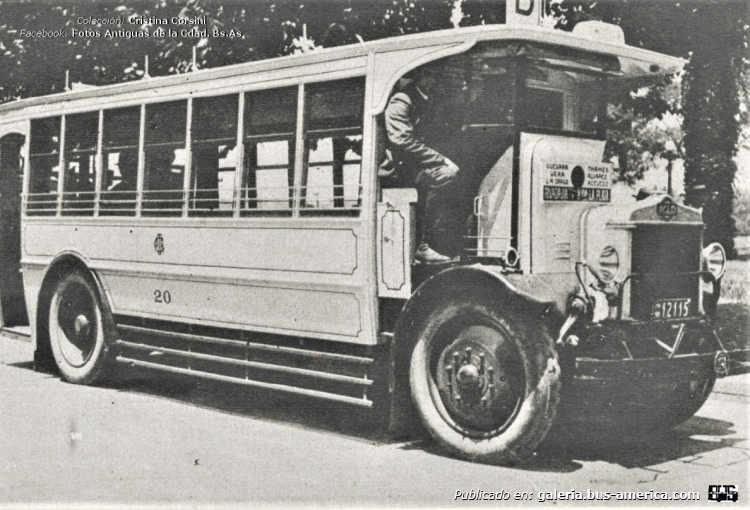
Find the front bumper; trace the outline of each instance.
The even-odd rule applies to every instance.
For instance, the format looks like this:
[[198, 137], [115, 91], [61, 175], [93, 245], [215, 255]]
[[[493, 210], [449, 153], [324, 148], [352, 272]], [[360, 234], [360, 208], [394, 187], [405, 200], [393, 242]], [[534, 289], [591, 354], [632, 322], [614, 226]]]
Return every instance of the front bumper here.
[[670, 381], [675, 382], [693, 379], [698, 372], [713, 371], [717, 377], [750, 373], [750, 349], [726, 349], [709, 320], [703, 317], [686, 320], [658, 321], [613, 320], [589, 326], [583, 336], [582, 347], [575, 352], [575, 378], [580, 381], [616, 381], [635, 380]]
[[[603, 382], [608, 381], [614, 383], [633, 381], [675, 382], [692, 379], [701, 372], [713, 371], [716, 376], [720, 377], [750, 373], [750, 349], [729, 351], [718, 351], [709, 353], [676, 355], [671, 358], [658, 358], [636, 359], [606, 360], [586, 358], [576, 358], [575, 363], [575, 379], [582, 382]], [[726, 369], [722, 368], [724, 364], [722, 354], [726, 355]]]
[[646, 432], [650, 430], [665, 429], [680, 423], [695, 414], [710, 394], [717, 377], [750, 372], [750, 349], [726, 350], [712, 327], [705, 319], [679, 322], [655, 322], [616, 321], [591, 327], [577, 348], [566, 348], [559, 353], [563, 372], [563, 389], [558, 413], [563, 421], [582, 422], [611, 429]]

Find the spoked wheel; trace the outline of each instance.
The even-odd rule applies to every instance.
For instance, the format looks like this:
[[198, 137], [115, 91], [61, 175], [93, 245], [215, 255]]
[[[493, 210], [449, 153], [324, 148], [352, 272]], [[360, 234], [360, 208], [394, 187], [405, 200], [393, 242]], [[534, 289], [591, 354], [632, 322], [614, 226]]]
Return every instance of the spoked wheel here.
[[55, 360], [63, 378], [70, 383], [89, 384], [99, 379], [108, 356], [109, 351], [105, 342], [105, 336], [102, 318], [102, 310], [97, 291], [87, 277], [75, 271], [63, 277], [57, 285], [50, 303], [49, 316], [49, 331], [51, 347]]
[[512, 322], [482, 302], [445, 301], [429, 317], [413, 352], [410, 377], [413, 400], [424, 424], [433, 437], [453, 452], [468, 458], [497, 462], [514, 462], [527, 457], [545, 436], [554, 419], [559, 390], [559, 370], [556, 353], [551, 339], [541, 331], [528, 327], [520, 321]]

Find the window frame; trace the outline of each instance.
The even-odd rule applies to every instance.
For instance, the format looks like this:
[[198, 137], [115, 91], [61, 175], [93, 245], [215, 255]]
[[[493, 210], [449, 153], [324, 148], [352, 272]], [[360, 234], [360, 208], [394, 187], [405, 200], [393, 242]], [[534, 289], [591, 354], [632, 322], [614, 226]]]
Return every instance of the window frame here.
[[[337, 160], [314, 162], [309, 161], [310, 155], [310, 142], [316, 139], [320, 140], [328, 138], [334, 139], [352, 136], [361, 136], [364, 144], [363, 129], [351, 127], [326, 129], [306, 131], [304, 141], [304, 157], [302, 183], [307, 183], [310, 175], [309, 171], [311, 167], [328, 166], [332, 167], [332, 196], [333, 206], [324, 208], [305, 208], [304, 205], [308, 199], [307, 193], [309, 186], [305, 184], [299, 186], [299, 207], [301, 216], [358, 216], [362, 208], [362, 165], [363, 159], [361, 155], [359, 159], [349, 161], [345, 160], [341, 161], [342, 172], [340, 184], [336, 184], [335, 168]], [[348, 164], [358, 164], [360, 168], [359, 173], [359, 180], [357, 188], [357, 201], [359, 205], [352, 207], [346, 207], [346, 200], [344, 184], [344, 167]], [[337, 186], [342, 193], [337, 196]]]
[[[190, 128], [192, 109], [192, 97], [171, 99], [166, 101], [144, 104], [141, 117], [142, 135], [140, 146], [139, 173], [139, 199], [140, 207], [137, 216], [142, 217], [164, 217], [168, 218], [185, 217], [187, 208], [186, 191], [189, 183], [190, 153]], [[151, 169], [147, 167], [147, 150], [151, 148], [163, 148], [172, 147], [175, 153], [180, 149], [184, 151], [185, 158], [181, 184], [179, 189], [146, 189], [146, 184], [151, 181], [153, 175]], [[148, 119], [148, 107], [157, 107], [167, 105], [177, 105], [181, 103], [185, 103], [185, 113], [184, 138], [177, 140], [162, 140], [147, 142], [146, 137], [146, 123]], [[156, 205], [164, 203], [176, 205], [167, 207], [147, 206], [152, 203]], [[147, 197], [147, 193], [152, 193], [151, 197]], [[177, 197], [179, 193], [179, 198], [170, 198], [173, 196]]]
[[[301, 92], [301, 105], [300, 114], [302, 118], [301, 148], [301, 163], [298, 171], [300, 175], [296, 182], [296, 198], [295, 202], [298, 216], [305, 217], [360, 217], [363, 203], [363, 173], [365, 134], [367, 76], [355, 76], [346, 78], [306, 83], [310, 88], [330, 86], [342, 82], [360, 80], [362, 88], [362, 111], [358, 113], [359, 118], [356, 125], [350, 125], [342, 127], [323, 127], [313, 129], [309, 128], [307, 103], [309, 96], [305, 86]], [[336, 161], [326, 162], [319, 162], [311, 165], [309, 160], [310, 152], [310, 140], [317, 139], [344, 137], [350, 136], [362, 136], [362, 146], [359, 160], [351, 162], [359, 164], [359, 180], [357, 188], [357, 207], [346, 207], [346, 198], [344, 194], [344, 180], [343, 169], [346, 165], [346, 161], [342, 161], [341, 195], [337, 197], [334, 169]], [[322, 208], [304, 208], [307, 198], [309, 171], [311, 166], [328, 166], [332, 166], [332, 207]], [[340, 200], [341, 206], [335, 206]]]
[[[299, 138], [304, 104], [304, 84], [296, 84], [277, 87], [242, 91], [242, 109], [241, 113], [243, 120], [239, 137], [242, 141], [240, 187], [236, 189], [238, 206], [237, 213], [238, 217], [246, 218], [251, 217], [298, 217], [298, 207], [297, 207], [300, 142]], [[249, 193], [250, 189], [247, 185], [251, 167], [247, 160], [249, 156], [246, 143], [255, 143], [262, 141], [288, 141], [290, 153], [287, 162], [287, 191], [289, 203], [289, 208], [270, 209], [266, 210], [257, 207], [257, 179], [255, 184], [256, 198], [256, 208], [246, 207], [250, 200]], [[273, 132], [248, 134], [250, 130], [246, 119], [248, 104], [248, 96], [281, 90], [295, 91], [294, 128], [290, 131], [281, 131], [277, 129]], [[269, 165], [269, 170], [275, 167], [282, 170], [282, 165]], [[261, 167], [257, 164], [253, 167], [256, 172]]]
[[[618, 73], [580, 66], [570, 63], [551, 63], [546, 60], [541, 59], [518, 57], [519, 70], [516, 83], [520, 104], [517, 108], [518, 116], [517, 131], [522, 132], [555, 135], [579, 139], [606, 140], [607, 136], [606, 118], [607, 106], [607, 101], [603, 94], [598, 99], [596, 109], [597, 113], [601, 120], [594, 131], [573, 130], [566, 128], [567, 116], [566, 107], [570, 97], [570, 93], [560, 88], [539, 83], [533, 83], [528, 77], [529, 68], [546, 68], [572, 72], [592, 76], [600, 83], [600, 90], [605, 79], [618, 76]], [[561, 93], [566, 103], [563, 107], [563, 128], [559, 129], [529, 124], [527, 108], [532, 89], [553, 91]]]
[[[244, 87], [234, 92], [201, 95], [194, 98], [192, 94], [175, 96], [158, 101], [140, 101], [134, 104], [120, 104], [56, 115], [35, 117], [29, 121], [59, 118], [59, 140], [56, 151], [35, 155], [29, 143], [24, 190], [27, 197], [23, 212], [24, 216], [55, 216], [124, 218], [209, 218], [213, 220], [248, 218], [312, 217], [316, 216], [361, 217], [365, 199], [363, 194], [367, 172], [364, 166], [366, 159], [365, 136], [368, 132], [365, 96], [362, 101], [363, 110], [357, 124], [340, 128], [307, 130], [306, 93], [309, 86], [322, 86], [352, 79], [361, 79], [365, 94], [368, 87], [367, 73], [321, 80], [311, 77], [296, 82], [270, 87]], [[193, 139], [193, 101], [223, 97], [237, 97], [236, 136], [223, 138], [229, 144], [234, 139], [237, 154], [234, 179], [232, 186], [232, 208], [215, 215], [190, 214], [193, 172], [193, 144], [215, 139]], [[303, 186], [308, 170], [308, 141], [314, 139], [335, 136], [362, 136], [362, 154], [350, 163], [359, 165], [359, 178], [356, 206], [345, 207], [346, 196], [334, 196], [335, 203], [343, 206], [327, 209], [302, 209], [305, 193]], [[272, 139], [288, 140], [290, 150], [288, 182], [289, 208], [280, 211], [255, 209], [249, 214], [243, 214], [243, 205], [246, 201], [246, 142]], [[87, 151], [92, 153], [94, 166], [93, 211], [79, 211], [64, 206], [64, 187], [68, 177], [66, 156], [66, 123], [68, 116], [96, 115], [96, 147]], [[180, 205], [166, 209], [165, 214], [153, 213], [144, 201], [147, 181], [146, 160], [147, 149], [163, 145], [185, 150], [185, 167], [183, 174]], [[282, 89], [295, 89], [296, 104], [293, 131], [246, 136], [247, 127], [245, 112], [248, 95]], [[137, 155], [137, 168], [133, 207], [120, 210], [102, 206], [106, 196], [105, 156], [113, 149], [134, 149]], [[180, 102], [186, 103], [185, 141], [146, 143], [148, 109], [160, 105]], [[49, 210], [37, 213], [30, 204], [31, 170], [32, 160], [39, 155], [57, 158], [56, 163], [59, 167], [57, 190], [50, 190]], [[132, 137], [138, 145], [107, 146], [105, 139], [106, 116], [109, 112], [138, 108], [138, 133]]]
[[[235, 160], [234, 170], [235, 174], [232, 183], [230, 209], [221, 209], [222, 204], [218, 184], [218, 174], [222, 172], [217, 171], [217, 210], [206, 210], [205, 207], [200, 207], [199, 201], [211, 200], [198, 197], [199, 192], [212, 190], [199, 189], [198, 186], [195, 165], [194, 149], [197, 144], [212, 144], [218, 142], [226, 142], [234, 145], [237, 160], [241, 155], [242, 151], [237, 144], [237, 139], [241, 93], [230, 93], [226, 94], [202, 96], [190, 99], [189, 109], [189, 128], [187, 134], [189, 150], [188, 159], [189, 167], [186, 171], [186, 182], [187, 180], [185, 206], [186, 210], [184, 216], [191, 217], [208, 217], [212, 218], [229, 217], [234, 217], [236, 204], [235, 195], [236, 172], [241, 165]], [[234, 121], [234, 130], [225, 137], [213, 137], [197, 136], [194, 119], [196, 112], [195, 102], [207, 101], [207, 102], [220, 100], [222, 98], [230, 98], [234, 101], [232, 106], [236, 109]]]
[[[98, 148], [100, 161], [99, 166], [99, 173], [97, 187], [97, 212], [94, 216], [131, 217], [137, 217], [140, 198], [139, 181], [141, 154], [141, 138], [143, 126], [143, 109], [141, 104], [105, 109], [100, 110], [99, 144]], [[133, 190], [124, 190], [128, 193], [132, 193], [133, 197], [133, 202], [132, 209], [126, 207], [121, 209], [114, 207], [102, 207], [102, 195], [111, 191], [104, 189], [105, 180], [104, 176], [105, 166], [104, 156], [106, 151], [107, 155], [110, 150], [119, 150], [122, 152], [129, 149], [135, 149], [136, 161], [135, 186]], [[135, 137], [135, 145], [119, 145], [105, 146], [105, 119], [107, 112], [113, 112], [119, 110], [137, 110], [138, 114], [138, 132]], [[103, 215], [102, 211], [107, 211]]]
[[[43, 216], [47, 217], [59, 215], [61, 206], [61, 183], [64, 178], [63, 166], [64, 128], [64, 115], [54, 115], [30, 119], [29, 126], [29, 141], [28, 145], [24, 187], [25, 197], [25, 203], [23, 209], [24, 216]], [[51, 187], [47, 193], [31, 192], [33, 185], [32, 166], [34, 158], [51, 158], [57, 156], [58, 176], [57, 188], [53, 191]], [[38, 121], [52, 120], [59, 119], [58, 142], [55, 149], [50, 152], [33, 153], [33, 122]], [[50, 199], [37, 201], [32, 199], [31, 195], [40, 195], [40, 198], [48, 194]], [[47, 207], [29, 207], [33, 204], [43, 204]], [[51, 182], [51, 174], [47, 177]]]
[[[62, 216], [94, 216], [96, 209], [97, 174], [99, 165], [98, 158], [100, 153], [101, 121], [101, 110], [89, 111], [65, 115], [64, 127], [61, 136], [61, 149], [63, 169], [61, 174], [62, 178], [60, 208]], [[79, 193], [89, 195], [91, 199], [81, 198], [66, 199], [66, 195], [74, 195], [79, 192], [65, 189], [69, 184], [69, 155], [74, 154], [88, 154], [92, 158], [93, 167], [92, 184], [92, 190]], [[69, 149], [68, 130], [70, 121], [69, 117], [81, 117], [88, 116], [95, 117], [96, 132], [95, 141], [93, 147], [81, 150]], [[90, 207], [76, 207], [75, 203], [85, 205], [90, 203]]]

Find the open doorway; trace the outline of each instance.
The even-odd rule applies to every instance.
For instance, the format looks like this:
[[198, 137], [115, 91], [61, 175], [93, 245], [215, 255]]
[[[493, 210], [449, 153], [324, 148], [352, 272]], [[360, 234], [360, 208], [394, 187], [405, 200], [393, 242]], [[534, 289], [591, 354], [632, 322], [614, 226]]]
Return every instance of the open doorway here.
[[0, 328], [28, 325], [28, 318], [25, 303], [20, 261], [21, 257], [21, 199], [23, 172], [21, 149], [24, 143], [24, 137], [19, 134], [10, 134], [0, 139]]

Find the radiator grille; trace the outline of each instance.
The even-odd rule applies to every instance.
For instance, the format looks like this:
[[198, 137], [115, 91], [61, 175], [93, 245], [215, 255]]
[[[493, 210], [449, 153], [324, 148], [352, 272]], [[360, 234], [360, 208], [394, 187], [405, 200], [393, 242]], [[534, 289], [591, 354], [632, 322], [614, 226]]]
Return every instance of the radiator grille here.
[[660, 299], [690, 298], [689, 316], [698, 315], [698, 295], [700, 284], [698, 275], [689, 275], [683, 274], [700, 270], [701, 229], [693, 227], [657, 226], [641, 226], [637, 227], [633, 233], [632, 256], [632, 273], [635, 274], [631, 281], [631, 317], [643, 320], [650, 319], [654, 304]]

